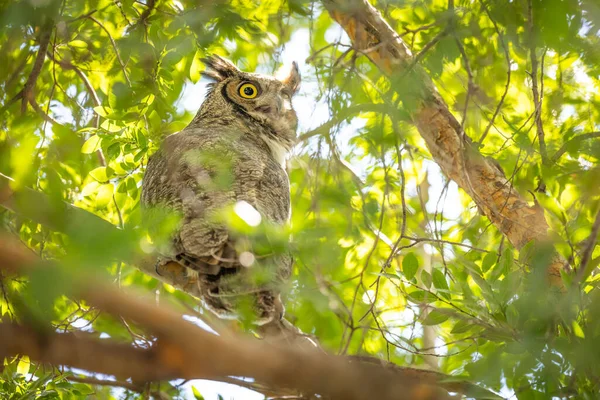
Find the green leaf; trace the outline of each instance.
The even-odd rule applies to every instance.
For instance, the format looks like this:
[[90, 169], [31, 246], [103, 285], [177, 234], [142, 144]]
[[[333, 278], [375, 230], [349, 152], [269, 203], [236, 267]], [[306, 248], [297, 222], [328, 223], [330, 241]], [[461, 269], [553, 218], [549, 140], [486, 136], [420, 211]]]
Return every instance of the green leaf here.
[[407, 294], [408, 299], [418, 304], [425, 303], [429, 303], [434, 301], [437, 300], [434, 295], [425, 291], [421, 290], [416, 290]]
[[412, 252], [405, 255], [402, 261], [402, 269], [403, 273], [408, 280], [410, 280], [415, 277], [419, 266], [418, 260]]
[[444, 322], [449, 318], [447, 315], [443, 314], [438, 311], [434, 309], [429, 312], [424, 321], [422, 321], [422, 324], [427, 326], [431, 326], [440, 324]]
[[88, 47], [88, 45], [85, 41], [81, 40], [73, 40], [68, 43], [68, 45], [71, 47], [79, 48], [84, 49]]
[[28, 374], [31, 364], [28, 356], [23, 355], [25, 356], [21, 356], [19, 362], [17, 366], [17, 373], [18, 373], [24, 376]]
[[434, 269], [432, 273], [433, 284], [436, 289], [443, 290], [447, 290], [449, 289], [448, 284], [444, 275], [440, 270], [436, 269]]
[[106, 206], [113, 199], [114, 188], [113, 184], [109, 183], [100, 186], [96, 198], [96, 205], [98, 208], [102, 208]]
[[84, 186], [81, 192], [82, 196], [86, 197], [96, 192], [96, 191], [100, 185], [100, 183], [96, 181], [90, 181], [89, 183]]
[[109, 107], [101, 106], [97, 106], [92, 109], [96, 112], [96, 113], [102, 117], [109, 117], [107, 116], [114, 113], [114, 111]]
[[201, 56], [201, 52], [197, 51], [194, 56], [190, 67], [189, 76], [190, 80], [195, 84], [196, 83], [200, 80], [201, 75], [200, 73], [202, 69], [202, 64], [200, 60]]
[[198, 391], [195, 386], [192, 386], [192, 391], [193, 395], [196, 400], [204, 400], [204, 398], [202, 394]]
[[98, 167], [91, 171], [90, 171], [89, 175], [95, 179], [99, 182], [106, 182], [113, 176], [114, 172], [110, 167]]
[[482, 261], [481, 268], [482, 272], [484, 273], [488, 271], [496, 262], [497, 261], [497, 257], [495, 253], [490, 252], [485, 255], [485, 256]]
[[92, 135], [83, 145], [81, 151], [81, 152], [85, 154], [89, 154], [94, 152], [100, 149], [101, 143], [101, 138], [97, 135]]
[[472, 326], [472, 325], [463, 320], [459, 320], [454, 326], [451, 332], [453, 334], [460, 334], [469, 331]]
[[421, 273], [421, 280], [425, 288], [429, 289], [431, 287], [432, 281], [432, 277], [430, 273], [424, 270], [422, 270]]

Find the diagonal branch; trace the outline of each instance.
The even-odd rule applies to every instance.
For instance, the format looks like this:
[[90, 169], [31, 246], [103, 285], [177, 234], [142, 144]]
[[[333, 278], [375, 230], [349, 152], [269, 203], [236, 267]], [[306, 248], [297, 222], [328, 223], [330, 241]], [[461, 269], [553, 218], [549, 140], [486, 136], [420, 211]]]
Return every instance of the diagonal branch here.
[[116, 55], [118, 61], [120, 65], [125, 78], [129, 86], [131, 86], [131, 82], [124, 63], [121, 57], [115, 41], [110, 32], [102, 23], [91, 15], [88, 15], [87, 18], [97, 24], [107, 35], [110, 41]]
[[591, 231], [590, 235], [586, 241], [586, 244], [582, 254], [580, 267], [578, 269], [577, 273], [577, 277], [580, 282], [584, 280], [592, 271], [587, 271], [590, 260], [598, 239], [598, 235], [600, 232], [600, 211], [598, 211]]
[[[504, 174], [496, 165], [493, 159], [482, 156], [471, 143], [471, 139], [465, 135], [460, 125], [436, 90], [430, 78], [420, 66], [415, 64], [412, 55], [400, 36], [395, 32], [376, 9], [366, 0], [324, 0], [324, 4], [334, 20], [338, 22], [347, 33], [352, 41], [354, 47], [359, 49], [370, 48], [377, 44], [383, 44], [366, 56], [392, 79], [405, 78], [410, 72], [410, 78], [421, 80], [420, 95], [417, 99], [417, 106], [410, 110], [413, 121], [426, 144], [434, 160], [448, 177], [456, 182], [473, 200], [490, 220], [510, 241], [519, 250], [530, 241], [543, 242], [548, 240], [547, 232], [549, 228], [544, 216], [544, 210], [538, 205], [530, 205], [512, 186]], [[548, 276], [552, 284], [559, 287], [563, 286], [560, 274], [565, 262], [556, 255], [548, 268]]]
[[143, 350], [124, 344], [68, 333], [56, 333], [51, 330], [45, 331], [36, 330], [26, 326], [7, 323], [0, 323], [0, 357], [4, 357], [16, 355], [27, 355], [34, 360], [55, 365], [63, 365], [116, 376], [124, 379], [130, 377], [135, 381], [149, 381], [169, 379], [178, 376], [174, 370], [162, 364], [156, 353], [151, 350]]
[[596, 132], [591, 132], [579, 135], [572, 138], [563, 144], [555, 153], [552, 158], [552, 163], [556, 163], [568, 149], [571, 146], [579, 143], [586, 140], [600, 137], [600, 131], [594, 131]]
[[[541, 118], [542, 108], [542, 99], [543, 93], [540, 94], [538, 87], [538, 61], [536, 55], [536, 33], [533, 18], [533, 7], [532, 0], [528, 0], [528, 16], [527, 20], [529, 32], [529, 50], [532, 70], [531, 72], [532, 88], [533, 100], [535, 109], [534, 111], [534, 115], [542, 160], [544, 165], [548, 164], [548, 160], [543, 123]], [[541, 75], [539, 79], [543, 80], [543, 75]], [[542, 73], [543, 71], [543, 64], [542, 66]]]
[[45, 60], [46, 54], [48, 48], [53, 27], [54, 27], [52, 19], [48, 19], [47, 21], [41, 29], [39, 37], [39, 47], [36, 58], [34, 62], [32, 70], [24, 86], [21, 97], [22, 101], [21, 111], [25, 113], [27, 103], [34, 99], [35, 93], [35, 85], [40, 74]]
[[[469, 386], [461, 382], [443, 383], [444, 375], [435, 372], [384, 364], [380, 361], [329, 355], [314, 350], [289, 348], [234, 335], [214, 335], [184, 319], [180, 313], [170, 308], [155, 306], [153, 301], [138, 295], [133, 296], [112, 287], [96, 277], [73, 273], [69, 277], [76, 296], [85, 299], [88, 303], [105, 312], [130, 319], [157, 337], [157, 344], [148, 350], [135, 348], [108, 340], [93, 339], [79, 335], [57, 333], [50, 329], [46, 330], [10, 324], [0, 324], [0, 355], [27, 354], [32, 359], [57, 365], [66, 365], [91, 371], [114, 375], [119, 379], [130, 378], [135, 382], [146, 382], [176, 378], [191, 379], [195, 378], [224, 379], [229, 376], [241, 376], [250, 377], [267, 386], [281, 389], [294, 388], [306, 394], [321, 394], [333, 399], [439, 399], [446, 398], [436, 387], [444, 387], [448, 390], [461, 392]], [[51, 263], [40, 263], [36, 255], [17, 241], [4, 236], [0, 238], [0, 266], [10, 274], [30, 274], [43, 267], [48, 273], [61, 274]]]

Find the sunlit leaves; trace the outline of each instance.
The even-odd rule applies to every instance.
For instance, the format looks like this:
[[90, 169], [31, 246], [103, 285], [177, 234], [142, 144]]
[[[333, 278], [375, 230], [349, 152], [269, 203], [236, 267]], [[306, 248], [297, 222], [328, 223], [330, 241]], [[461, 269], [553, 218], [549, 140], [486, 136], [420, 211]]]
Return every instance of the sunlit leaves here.
[[[369, 352], [401, 364], [423, 364], [423, 353], [436, 352], [441, 370], [451, 374], [469, 373], [469, 378], [497, 389], [514, 390], [520, 400], [575, 394], [594, 398], [600, 360], [592, 350], [599, 339], [598, 277], [592, 273], [600, 263], [599, 248], [592, 249], [580, 293], [559, 298], [545, 286], [544, 268], [549, 254], [556, 250], [578, 267], [598, 211], [600, 143], [597, 136], [577, 139], [599, 129], [599, 10], [592, 0], [531, 0], [535, 32], [529, 32], [527, 1], [453, 2], [407, 0], [375, 4], [418, 58], [468, 136], [477, 141], [488, 128], [486, 139], [471, 145], [500, 162], [511, 189], [520, 193], [530, 205], [545, 208], [554, 248], [542, 250], [530, 243], [517, 252], [463, 192], [442, 179], [412, 121], [411, 114], [420, 108], [424, 76], [411, 72], [388, 78], [366, 57], [371, 51], [356, 49], [318, 2], [290, 1], [210, 3], [184, 0], [158, 2], [146, 21], [139, 21], [149, 2], [67, 1], [40, 9], [27, 0], [0, 4], [0, 86], [0, 102], [3, 106], [23, 88], [35, 60], [40, 22], [60, 10], [48, 55], [35, 85], [35, 98], [42, 110], [63, 124], [51, 125], [28, 105], [22, 114], [20, 100], [3, 110], [0, 132], [0, 172], [15, 178], [14, 190], [30, 187], [96, 214], [123, 230], [111, 229], [85, 218], [64, 219], [60, 206], [49, 217], [36, 200], [27, 203], [17, 195], [14, 202], [29, 210], [23, 218], [1, 210], [0, 221], [44, 258], [64, 260], [70, 267], [103, 269], [122, 284], [153, 293], [161, 284], [115, 261], [147, 242], [129, 229], [151, 228], [167, 240], [179, 217], [165, 214], [144, 222], [139, 215], [140, 186], [145, 165], [164, 137], [185, 127], [195, 111], [183, 111], [182, 98], [202, 99], [201, 58], [211, 53], [223, 54], [247, 70], [274, 71], [286, 50], [309, 62], [302, 64], [304, 87], [300, 99], [311, 106], [298, 107], [302, 126], [332, 117], [334, 121], [305, 144], [299, 145], [289, 166], [293, 213], [290, 228], [283, 231], [253, 228], [234, 212], [227, 217], [235, 232], [252, 235], [263, 251], [286, 248], [290, 235], [296, 263], [286, 300], [287, 315], [304, 331], [317, 334], [325, 348], [353, 353]], [[23, 293], [27, 285], [39, 292], [28, 304], [48, 303], [37, 311], [54, 322], [93, 321], [96, 314], [59, 295], [62, 281], [41, 275], [25, 283], [7, 285], [11, 294]], [[67, 392], [80, 399], [91, 392], [35, 371], [37, 381], [13, 373], [26, 364], [8, 360], [1, 379], [6, 391], [32, 397]], [[541, 112], [551, 164], [541, 165], [539, 134], [533, 120], [531, 37], [536, 36], [534, 55], [539, 64], [537, 80], [543, 97]], [[101, 316], [88, 328], [124, 340], [132, 340], [130, 331], [118, 321]], [[433, 326], [440, 345], [423, 351], [422, 327]], [[207, 161], [222, 168], [219, 179], [227, 185], [230, 167], [217, 152]], [[171, 287], [160, 294], [197, 306], [195, 301]], [[0, 295], [0, 314], [6, 317], [16, 310]]]
[[411, 252], [404, 256], [402, 263], [403, 272], [407, 279], [412, 279], [416, 275], [418, 268], [418, 261], [415, 255]]

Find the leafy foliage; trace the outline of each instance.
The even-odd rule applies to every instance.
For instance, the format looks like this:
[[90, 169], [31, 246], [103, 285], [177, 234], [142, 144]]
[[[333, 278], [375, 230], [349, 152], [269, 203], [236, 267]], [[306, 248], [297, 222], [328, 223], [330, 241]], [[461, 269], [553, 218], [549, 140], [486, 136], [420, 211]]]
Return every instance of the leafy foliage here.
[[[482, 154], [497, 160], [515, 189], [544, 207], [554, 243], [515, 250], [477, 209], [472, 199], [441, 175], [411, 121], [411, 94], [419, 88], [413, 77], [390, 81], [352, 45], [321, 5], [300, 0], [208, 2], [164, 0], [131, 1], [20, 0], [0, 3], [0, 172], [15, 179], [11, 186], [17, 195], [26, 186], [47, 194], [55, 206], [64, 201], [98, 216], [121, 229], [117, 234], [85, 219], [64, 220], [58, 208], [44, 211], [30, 203], [31, 218], [0, 209], [0, 223], [45, 259], [60, 259], [65, 270], [61, 276], [32, 276], [29, 281], [2, 279], [1, 321], [36, 319], [50, 321], [58, 330], [81, 330], [149, 347], [154, 339], [128, 322], [115, 320], [69, 298], [70, 276], [85, 268], [103, 273], [122, 286], [160, 293], [161, 301], [178, 300], [202, 316], [203, 311], [193, 298], [140, 272], [129, 264], [131, 253], [147, 245], [139, 212], [140, 185], [147, 160], [165, 136], [182, 129], [194, 115], [182, 106], [182, 97], [202, 97], [199, 58], [212, 53], [224, 54], [246, 70], [274, 71], [288, 53], [310, 48], [308, 64], [302, 63], [304, 86], [296, 103], [304, 139], [289, 163], [293, 211], [291, 227], [296, 264], [286, 303], [288, 318], [334, 352], [375, 355], [401, 365], [431, 366], [519, 399], [592, 398], [600, 391], [600, 304], [597, 269], [600, 253], [590, 233], [600, 208], [600, 81], [600, 8], [594, 0], [378, 1], [376, 7], [407, 43]], [[139, 395], [69, 381], [68, 373], [36, 365], [24, 370], [20, 360], [5, 359], [0, 385], [3, 398], [77, 398], [84, 395], [134, 397]], [[547, 287], [544, 271], [553, 248], [569, 261], [575, 273], [566, 277], [567, 293], [558, 293]], [[172, 396], [181, 395], [175, 382], [151, 386]], [[539, 111], [546, 146], [542, 149], [535, 111]], [[36, 66], [45, 39], [47, 50], [41, 65]], [[533, 81], [541, 94], [538, 106], [532, 93]], [[314, 130], [328, 116], [332, 121]], [[202, 398], [200, 385], [192, 395]], [[238, 229], [251, 229], [236, 221]]]

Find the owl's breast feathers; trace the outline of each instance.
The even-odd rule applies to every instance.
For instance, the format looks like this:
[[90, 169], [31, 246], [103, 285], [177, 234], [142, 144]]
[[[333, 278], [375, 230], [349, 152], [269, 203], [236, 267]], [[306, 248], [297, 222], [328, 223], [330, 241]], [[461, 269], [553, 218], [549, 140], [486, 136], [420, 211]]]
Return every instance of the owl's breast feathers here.
[[[273, 156], [269, 147], [259, 136], [229, 130], [222, 126], [212, 129], [190, 126], [181, 132], [167, 137], [160, 150], [149, 159], [142, 190], [142, 203], [145, 209], [163, 207], [178, 214], [181, 220], [168, 249], [160, 249], [163, 262], [175, 261], [196, 272], [203, 294], [203, 300], [215, 311], [226, 314], [232, 311], [226, 299], [215, 295], [229, 290], [220, 278], [232, 276], [243, 269], [236, 251], [236, 243], [224, 226], [214, 221], [213, 217], [225, 207], [243, 201], [250, 203], [266, 220], [282, 225], [289, 219], [290, 211], [289, 181], [286, 172]], [[287, 255], [277, 258], [278, 276], [282, 279], [288, 278], [291, 268], [291, 257]], [[273, 299], [263, 301], [267, 304], [274, 303]]]

